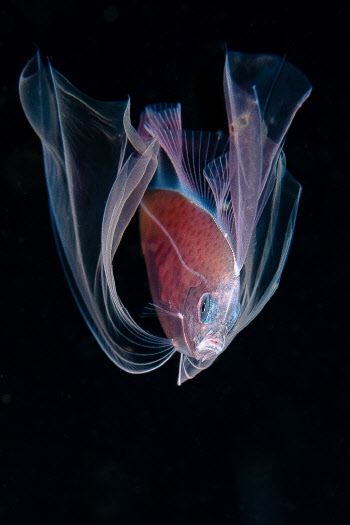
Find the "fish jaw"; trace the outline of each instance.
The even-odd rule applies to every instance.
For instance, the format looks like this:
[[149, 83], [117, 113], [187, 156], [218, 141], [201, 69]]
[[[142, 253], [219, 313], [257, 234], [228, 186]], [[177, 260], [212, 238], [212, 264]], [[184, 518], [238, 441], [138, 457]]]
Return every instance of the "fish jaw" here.
[[204, 361], [215, 358], [225, 349], [226, 338], [226, 334], [222, 331], [217, 331], [214, 333], [210, 333], [197, 345], [194, 351], [194, 357], [198, 360], [203, 362]]

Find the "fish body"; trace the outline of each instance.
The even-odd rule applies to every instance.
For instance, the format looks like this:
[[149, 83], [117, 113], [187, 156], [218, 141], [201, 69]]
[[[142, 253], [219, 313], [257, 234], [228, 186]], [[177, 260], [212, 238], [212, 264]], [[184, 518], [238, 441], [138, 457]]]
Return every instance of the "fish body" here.
[[[235, 256], [227, 238], [209, 212], [177, 191], [153, 189], [147, 191], [142, 201], [140, 211], [140, 224], [142, 248], [146, 263], [151, 292], [158, 316], [165, 333], [179, 352], [203, 361], [215, 357], [224, 349], [228, 321], [227, 316], [232, 314], [232, 308], [237, 308], [239, 283], [239, 278], [235, 269]], [[212, 319], [208, 319], [208, 313], [204, 310], [211, 308]], [[217, 305], [216, 311], [213, 304]]]

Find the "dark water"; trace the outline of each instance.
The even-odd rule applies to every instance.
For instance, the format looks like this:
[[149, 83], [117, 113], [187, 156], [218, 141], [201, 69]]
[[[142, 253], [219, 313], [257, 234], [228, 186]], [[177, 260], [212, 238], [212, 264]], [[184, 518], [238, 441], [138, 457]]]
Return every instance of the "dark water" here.
[[[1, 243], [3, 322], [1, 332], [0, 523], [91, 524], [211, 523], [226, 524], [346, 524], [350, 518], [346, 508], [350, 486], [349, 395], [350, 364], [345, 327], [347, 270], [349, 170], [349, 109], [346, 80], [348, 33], [345, 5], [331, 3], [324, 11], [289, 8], [281, 3], [276, 10], [263, 5], [257, 12], [251, 4], [220, 3], [208, 10], [200, 4], [180, 1], [165, 12], [163, 3], [134, 2], [90, 4], [62, 0], [50, 3], [14, 1], [2, 5], [0, 17], [0, 48], [3, 52], [0, 91], [1, 128]], [[150, 375], [132, 376], [115, 367], [98, 347], [78, 311], [61, 270], [50, 229], [40, 145], [22, 113], [17, 92], [19, 72], [35, 51], [34, 43], [51, 58], [54, 66], [84, 92], [100, 99], [120, 99], [131, 95], [133, 123], [146, 103], [182, 101], [185, 127], [216, 129], [225, 127], [222, 75], [225, 48], [249, 52], [284, 54], [308, 76], [315, 90], [293, 122], [285, 147], [288, 169], [304, 186], [291, 253], [277, 293], [259, 316], [211, 368], [180, 388], [176, 386], [178, 357]], [[121, 261], [121, 271], [137, 272], [138, 263], [142, 264], [136, 229], [129, 234]], [[123, 290], [132, 306], [148, 299], [145, 279], [139, 274], [139, 283]]]

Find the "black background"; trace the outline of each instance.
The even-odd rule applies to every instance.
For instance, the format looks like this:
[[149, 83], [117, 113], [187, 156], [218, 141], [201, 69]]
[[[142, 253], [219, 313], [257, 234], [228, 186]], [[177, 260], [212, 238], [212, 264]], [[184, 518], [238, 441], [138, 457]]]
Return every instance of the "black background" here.
[[[348, 65], [349, 17], [343, 3], [299, 5], [282, 2], [277, 6], [247, 2], [173, 3], [135, 1], [82, 3], [75, 0], [43, 3], [14, 0], [0, 4], [1, 81], [0, 85], [1, 167], [1, 296], [2, 304], [0, 402], [0, 523], [95, 524], [208, 523], [229, 524], [348, 524], [350, 442], [349, 429], [350, 362], [345, 325], [348, 274], [349, 138]], [[154, 373], [132, 376], [115, 367], [98, 347], [78, 311], [61, 270], [50, 227], [40, 144], [22, 113], [17, 91], [18, 77], [27, 60], [35, 53], [35, 44], [76, 87], [97, 99], [110, 100], [131, 96], [133, 125], [145, 103], [182, 101], [185, 126], [202, 129], [225, 129], [225, 116], [222, 91], [222, 75], [225, 48], [247, 52], [283, 54], [306, 74], [315, 89], [294, 120], [285, 145], [288, 170], [302, 183], [303, 191], [292, 249], [277, 293], [257, 318], [212, 367], [181, 387], [176, 386], [178, 356]], [[125, 275], [129, 288], [122, 288], [127, 304], [148, 301], [144, 270], [135, 226], [123, 245]]]

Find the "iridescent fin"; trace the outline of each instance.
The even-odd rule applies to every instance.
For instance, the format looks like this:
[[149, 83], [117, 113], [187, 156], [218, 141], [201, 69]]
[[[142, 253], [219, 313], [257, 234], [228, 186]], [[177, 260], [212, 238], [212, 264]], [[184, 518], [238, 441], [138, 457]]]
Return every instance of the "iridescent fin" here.
[[162, 106], [147, 106], [143, 119], [145, 128], [151, 136], [158, 139], [162, 148], [170, 160], [176, 173], [180, 186], [181, 192], [211, 212], [215, 211], [215, 200], [211, 188], [203, 174], [208, 164], [212, 162], [216, 157], [220, 157], [228, 148], [228, 138], [222, 134], [214, 134], [206, 132], [181, 130], [181, 104], [175, 106], [163, 104]]
[[310, 83], [298, 69], [279, 57], [266, 55], [249, 55], [233, 52], [227, 53], [224, 75], [224, 88], [230, 136], [229, 159], [229, 170], [232, 206], [235, 220], [235, 230], [232, 234], [232, 240], [239, 270], [243, 267], [255, 227], [274, 186], [276, 177], [276, 163], [281, 150], [284, 137], [296, 112], [311, 91]]
[[[68, 280], [79, 307], [94, 335], [105, 352], [118, 366], [130, 372], [139, 373], [155, 369], [166, 361], [175, 351], [167, 339], [156, 337], [142, 329], [131, 317], [120, 300], [115, 285], [112, 262], [123, 234], [139, 203], [157, 167], [158, 143], [154, 139], [140, 136], [131, 125], [129, 102], [104, 103], [85, 96], [49, 65], [44, 68], [38, 54], [26, 66], [21, 75], [19, 88], [22, 105], [29, 121], [42, 142], [51, 217], [57, 245]], [[131, 145], [138, 152], [125, 155]]]
[[142, 117], [142, 120], [145, 128], [151, 136], [158, 139], [161, 146], [172, 162], [177, 173], [179, 172], [181, 178], [182, 135], [181, 104], [164, 104], [147, 106]]
[[214, 159], [214, 160], [207, 165], [204, 171], [204, 176], [210, 186], [215, 204], [215, 217], [218, 224], [227, 236], [228, 240], [230, 241], [231, 245], [235, 244], [231, 234], [235, 232], [234, 225], [234, 217], [230, 192], [229, 162], [228, 153], [226, 153]]
[[301, 186], [285, 169], [285, 158], [283, 154], [279, 159], [276, 169], [277, 174], [275, 187], [262, 214], [252, 238], [245, 264], [240, 276], [240, 300], [241, 308], [239, 316], [232, 330], [228, 335], [227, 344], [231, 343], [235, 336], [255, 318], [269, 300], [278, 287], [282, 271], [285, 265], [291, 243], [295, 225], [297, 210], [301, 192]]
[[157, 317], [156, 306], [154, 303], [150, 303], [144, 307], [142, 312], [140, 315], [140, 317], [145, 318], [153, 317]]
[[216, 358], [211, 359], [201, 362], [192, 357], [182, 354], [181, 354], [179, 366], [179, 370], [177, 384], [179, 386], [189, 379], [191, 379], [202, 371], [206, 369], [212, 365]]

